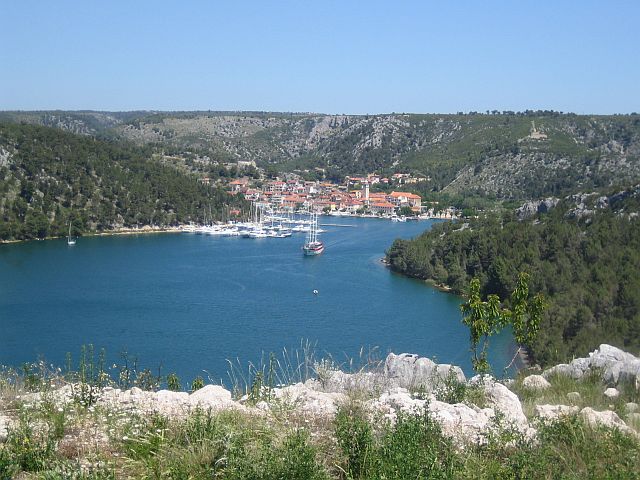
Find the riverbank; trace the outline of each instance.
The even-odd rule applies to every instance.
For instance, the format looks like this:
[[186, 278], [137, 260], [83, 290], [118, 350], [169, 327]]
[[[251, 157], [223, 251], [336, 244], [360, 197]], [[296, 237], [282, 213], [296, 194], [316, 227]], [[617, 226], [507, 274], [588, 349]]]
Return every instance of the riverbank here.
[[[82, 235], [74, 238], [95, 237], [121, 235], [133, 235], [159, 233], [178, 233], [182, 232], [183, 225], [167, 227], [163, 227], [147, 225], [145, 226], [134, 228], [130, 228], [124, 227], [112, 230], [95, 232], [83, 232]], [[32, 239], [12, 240], [0, 240], [0, 244], [13, 244], [25, 242], [40, 241], [53, 240], [65, 238], [67, 236], [51, 236], [49, 237]]]

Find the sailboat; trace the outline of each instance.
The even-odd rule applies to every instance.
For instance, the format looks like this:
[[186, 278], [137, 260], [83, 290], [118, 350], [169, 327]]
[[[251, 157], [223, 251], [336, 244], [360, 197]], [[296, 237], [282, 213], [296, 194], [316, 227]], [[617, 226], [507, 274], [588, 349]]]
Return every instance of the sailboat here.
[[69, 228], [67, 240], [67, 244], [70, 246], [72, 246], [76, 244], [76, 239], [75, 237], [71, 237], [71, 222], [69, 222]]
[[306, 241], [303, 247], [303, 252], [305, 256], [313, 256], [320, 255], [325, 250], [324, 244], [320, 241], [318, 239], [317, 213], [311, 212], [311, 218], [310, 227], [308, 232]]

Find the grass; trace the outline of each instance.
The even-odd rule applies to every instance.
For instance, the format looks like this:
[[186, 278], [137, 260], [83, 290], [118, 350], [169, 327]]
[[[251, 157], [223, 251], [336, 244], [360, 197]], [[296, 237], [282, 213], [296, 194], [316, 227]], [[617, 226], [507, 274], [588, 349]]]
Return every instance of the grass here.
[[[0, 375], [0, 415], [9, 415], [13, 422], [5, 442], [0, 444], [0, 479], [105, 479], [128, 478], [163, 479], [394, 479], [417, 478], [466, 479], [485, 478], [527, 479], [568, 478], [640, 478], [640, 441], [612, 429], [588, 427], [578, 416], [569, 416], [553, 423], [539, 424], [537, 438], [527, 437], [497, 417], [483, 444], [462, 447], [443, 434], [440, 425], [427, 409], [410, 413], [397, 411], [394, 422], [369, 408], [369, 398], [356, 389], [346, 395], [335, 416], [311, 416], [292, 405], [279, 404], [272, 399], [273, 408], [268, 414], [252, 409], [216, 411], [198, 409], [185, 416], [169, 418], [158, 414], [137, 414], [119, 407], [108, 408], [86, 401], [86, 396], [74, 393], [70, 401], [61, 405], [54, 390], [64, 383], [65, 378], [79, 378], [41, 363], [18, 371], [4, 369]], [[531, 416], [536, 403], [567, 404], [566, 393], [575, 391], [580, 393], [580, 405], [602, 410], [613, 403], [601, 394], [605, 387], [596, 373], [579, 381], [559, 376], [550, 378], [551, 388], [544, 391], [533, 391], [522, 388], [522, 378], [517, 378], [512, 387], [522, 400], [526, 412]], [[432, 392], [437, 400], [482, 405], [484, 400], [481, 389], [458, 382], [452, 371]], [[638, 401], [638, 391], [623, 385], [613, 408], [622, 415], [626, 401]], [[269, 365], [275, 370], [276, 361], [269, 355], [269, 362], [255, 372], [265, 372], [259, 392], [264, 392], [269, 384]], [[311, 362], [310, 371], [316, 370], [315, 378], [333, 369], [336, 363]], [[297, 362], [288, 367], [281, 357], [280, 371], [304, 372]], [[32, 389], [40, 392], [39, 401], [28, 395]], [[361, 371], [361, 367], [350, 364], [355, 371]]]
[[[575, 405], [581, 409], [588, 406], [596, 410], [605, 410], [609, 409], [615, 411], [623, 420], [627, 418], [630, 412], [626, 411], [625, 404], [629, 402], [640, 403], [640, 393], [632, 384], [622, 383], [616, 386], [620, 393], [618, 398], [612, 399], [605, 396], [604, 392], [608, 386], [602, 380], [600, 372], [593, 371], [581, 379], [573, 379], [564, 375], [552, 375], [547, 379], [552, 386], [545, 390], [535, 390], [524, 388], [522, 382], [526, 375], [523, 371], [516, 380], [511, 388], [519, 396], [525, 415], [530, 418], [534, 415], [536, 405], [544, 404], [563, 405]], [[570, 400], [568, 396], [569, 392], [577, 392], [580, 396], [578, 400]]]

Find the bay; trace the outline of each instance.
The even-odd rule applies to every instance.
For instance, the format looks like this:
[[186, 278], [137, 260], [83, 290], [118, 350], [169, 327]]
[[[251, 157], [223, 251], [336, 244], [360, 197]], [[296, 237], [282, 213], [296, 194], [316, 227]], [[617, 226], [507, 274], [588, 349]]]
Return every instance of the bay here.
[[[293, 351], [304, 341], [316, 346], [316, 356], [330, 355], [339, 363], [358, 358], [361, 352], [376, 352], [381, 359], [389, 352], [410, 352], [460, 366], [469, 374], [468, 330], [460, 323], [459, 297], [437, 291], [422, 282], [392, 273], [379, 261], [395, 238], [412, 238], [431, 226], [434, 221], [396, 223], [375, 219], [323, 217], [320, 223], [340, 224], [324, 227], [325, 254], [316, 257], [302, 256], [303, 233], [284, 239], [219, 238], [192, 234], [150, 234], [134, 236], [82, 237], [74, 247], [67, 246], [65, 239], [0, 246], [0, 365], [15, 366], [41, 358], [58, 366], [64, 365], [66, 351], [77, 360], [81, 345], [92, 344], [107, 351], [109, 363], [119, 362], [121, 351], [139, 359], [140, 365], [165, 373], [175, 372], [185, 381], [201, 375], [211, 380], [228, 382], [229, 360], [258, 362], [263, 352]], [[499, 369], [508, 363], [514, 350], [510, 334], [503, 334], [492, 340], [490, 359]]]

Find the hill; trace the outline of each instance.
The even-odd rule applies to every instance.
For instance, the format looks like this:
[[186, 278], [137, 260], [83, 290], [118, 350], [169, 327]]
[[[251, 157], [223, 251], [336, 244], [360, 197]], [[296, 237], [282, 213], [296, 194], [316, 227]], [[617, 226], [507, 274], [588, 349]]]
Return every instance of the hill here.
[[516, 213], [493, 215], [463, 223], [440, 224], [413, 240], [396, 240], [387, 253], [387, 260], [391, 268], [404, 274], [450, 286], [455, 293], [462, 293], [472, 278], [479, 277], [484, 295], [494, 293], [505, 299], [512, 290], [519, 271], [531, 273], [533, 291], [544, 293], [550, 303], [531, 351], [534, 360], [545, 365], [586, 353], [602, 342], [608, 342], [635, 352], [640, 351], [640, 247], [640, 185], [626, 190], [610, 194], [576, 194], [563, 199], [551, 199], [527, 205]]
[[210, 210], [219, 217], [226, 205], [241, 202], [220, 191], [201, 185], [197, 178], [177, 169], [154, 160], [150, 149], [63, 131], [57, 128], [11, 123], [0, 123], [0, 240], [24, 239], [66, 235], [69, 221], [73, 223], [74, 234], [148, 225], [175, 225], [179, 223], [204, 219], [205, 211]]
[[629, 184], [640, 181], [640, 116], [635, 114], [606, 116], [564, 114], [551, 111], [527, 111], [522, 113], [502, 112], [443, 115], [434, 114], [342, 115], [324, 115], [300, 113], [234, 112], [1, 112], [0, 118], [51, 125], [78, 132], [130, 140], [139, 145], [149, 145], [170, 154], [198, 153], [213, 161], [254, 161], [263, 168], [269, 166], [285, 171], [322, 169], [327, 177], [342, 181], [347, 174], [413, 172], [428, 179], [418, 187], [425, 192], [488, 196], [504, 199], [525, 199], [567, 194], [594, 188]]

